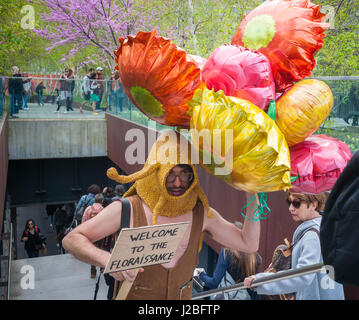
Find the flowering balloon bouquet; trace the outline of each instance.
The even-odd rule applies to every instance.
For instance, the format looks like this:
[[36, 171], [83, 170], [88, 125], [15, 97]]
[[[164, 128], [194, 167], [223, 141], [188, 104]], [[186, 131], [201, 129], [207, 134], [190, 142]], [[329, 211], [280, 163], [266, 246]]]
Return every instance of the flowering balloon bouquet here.
[[[136, 106], [150, 118], [162, 124], [190, 129], [192, 142], [199, 152], [201, 166], [237, 189], [256, 192], [268, 192], [292, 188], [298, 192], [316, 193], [331, 189], [337, 177], [351, 157], [350, 149], [342, 142], [325, 136], [312, 136], [329, 115], [333, 104], [333, 96], [329, 87], [322, 81], [304, 78], [310, 75], [315, 65], [314, 55], [323, 46], [324, 31], [329, 27], [319, 6], [307, 0], [268, 0], [247, 14], [239, 25], [230, 45], [223, 45], [213, 51], [207, 60], [198, 56], [189, 55], [168, 39], [158, 36], [156, 32], [140, 32], [134, 37], [120, 38], [120, 48], [115, 52], [117, 67], [125, 92]], [[226, 149], [226, 140], [230, 131], [230, 146]], [[218, 167], [225, 169], [218, 174]], [[205, 162], [206, 156], [211, 161]]]

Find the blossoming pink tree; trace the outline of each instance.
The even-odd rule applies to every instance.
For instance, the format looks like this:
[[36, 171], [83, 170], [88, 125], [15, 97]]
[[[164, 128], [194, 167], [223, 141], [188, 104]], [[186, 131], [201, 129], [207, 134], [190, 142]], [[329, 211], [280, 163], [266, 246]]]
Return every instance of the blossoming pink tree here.
[[60, 62], [64, 62], [70, 57], [75, 55], [80, 51], [91, 46], [96, 48], [95, 54], [89, 55], [84, 63], [98, 63], [99, 59], [110, 67], [114, 65], [114, 56], [113, 51], [118, 48], [118, 37], [130, 34], [135, 34], [141, 30], [151, 30], [160, 17], [160, 11], [152, 9], [151, 11], [139, 10], [135, 10], [133, 0], [37, 0], [41, 5], [45, 7], [45, 13], [40, 16], [45, 26], [34, 30], [36, 34], [44, 38], [51, 43], [46, 52], [50, 53], [55, 48], [65, 45], [70, 45], [68, 51]]

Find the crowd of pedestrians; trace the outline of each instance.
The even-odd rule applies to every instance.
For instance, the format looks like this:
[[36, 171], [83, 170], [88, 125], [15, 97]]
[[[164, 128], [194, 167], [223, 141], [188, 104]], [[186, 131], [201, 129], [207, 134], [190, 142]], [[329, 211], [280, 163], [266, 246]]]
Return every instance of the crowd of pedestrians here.
[[[9, 95], [9, 109], [11, 118], [18, 118], [19, 110], [30, 111], [29, 102], [35, 103], [39, 106], [45, 106], [45, 101], [51, 101], [57, 106], [53, 113], [60, 113], [62, 106], [66, 107], [64, 114], [74, 112], [74, 107], [78, 107], [81, 114], [84, 109], [91, 110], [94, 115], [98, 115], [102, 111], [109, 111], [122, 112], [125, 108], [129, 109], [128, 100], [121, 83], [118, 71], [113, 71], [108, 79], [106, 80], [103, 73], [104, 71], [102, 67], [90, 68], [79, 84], [82, 89], [82, 95], [78, 94], [78, 98], [75, 103], [76, 82], [74, 70], [70, 68], [65, 68], [64, 72], [59, 77], [54, 87], [48, 84], [45, 79], [30, 78], [27, 72], [21, 72], [17, 66], [13, 66], [11, 72], [11, 77], [7, 80], [5, 76], [0, 76], [0, 115], [2, 115], [4, 110], [6, 93]], [[44, 91], [52, 97], [49, 98], [44, 96]], [[34, 94], [35, 98], [31, 98]]]
[[[117, 185], [114, 190], [112, 187], [106, 187], [101, 191], [99, 185], [93, 184], [88, 187], [87, 193], [81, 197], [77, 203], [59, 204], [52, 204], [46, 205], [46, 213], [48, 217], [50, 229], [55, 231], [54, 239], [58, 250], [58, 254], [65, 254], [66, 252], [62, 245], [62, 241], [66, 234], [79, 225], [92, 218], [102, 211], [102, 209], [110, 204], [114, 201], [121, 198], [125, 191], [124, 185]], [[35, 223], [34, 219], [30, 219], [26, 222], [20, 242], [24, 242], [25, 250], [29, 258], [38, 257], [40, 251], [46, 255], [46, 239], [40, 231], [40, 229]], [[99, 242], [98, 246], [110, 251], [114, 243], [112, 237], [107, 237]], [[91, 273], [94, 278], [96, 274], [96, 268], [94, 267]]]

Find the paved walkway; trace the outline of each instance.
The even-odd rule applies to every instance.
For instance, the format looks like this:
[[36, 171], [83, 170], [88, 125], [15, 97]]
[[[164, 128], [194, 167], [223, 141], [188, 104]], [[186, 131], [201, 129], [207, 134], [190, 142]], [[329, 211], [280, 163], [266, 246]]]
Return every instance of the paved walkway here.
[[105, 112], [103, 111], [99, 112], [96, 116], [92, 111], [84, 110], [81, 114], [78, 108], [72, 108], [75, 110], [65, 114], [66, 107], [61, 105], [60, 112], [56, 113], [55, 112], [57, 108], [56, 104], [49, 103], [45, 103], [44, 106], [40, 106], [36, 103], [28, 103], [29, 110], [20, 110], [18, 114], [14, 115], [21, 119], [94, 119], [105, 118]]
[[[90, 279], [90, 265], [84, 263], [76, 259], [69, 253], [64, 255], [60, 255], [18, 260], [12, 261], [11, 274], [10, 300], [93, 300], [96, 285], [99, 275], [97, 271], [97, 278]], [[103, 274], [101, 275], [97, 297], [97, 300], [107, 300], [108, 287], [105, 282]]]

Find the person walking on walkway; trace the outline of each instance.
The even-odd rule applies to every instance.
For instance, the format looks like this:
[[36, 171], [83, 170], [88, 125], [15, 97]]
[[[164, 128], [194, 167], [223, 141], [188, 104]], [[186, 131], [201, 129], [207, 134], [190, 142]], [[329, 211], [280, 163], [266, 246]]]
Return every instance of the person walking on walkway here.
[[21, 242], [25, 242], [25, 249], [29, 258], [39, 257], [39, 250], [46, 247], [46, 244], [41, 236], [39, 227], [35, 225], [34, 219], [30, 219], [26, 221], [25, 227], [22, 235]]
[[28, 103], [28, 101], [31, 95], [31, 78], [28, 78], [28, 72], [24, 72], [23, 75], [24, 78], [27, 78], [30, 80], [26, 82], [23, 85], [23, 89], [24, 93], [23, 94], [24, 110], [29, 110]]
[[40, 106], [44, 106], [43, 99], [43, 90], [46, 89], [46, 88], [43, 83], [43, 81], [42, 79], [38, 85], [37, 85], [35, 90], [38, 97], [38, 105]]
[[91, 95], [90, 82], [90, 76], [94, 73], [94, 69], [92, 68], [90, 68], [88, 72], [89, 73], [85, 75], [83, 79], [83, 86], [82, 84], [84, 98], [84, 102], [81, 104], [80, 109], [80, 113], [84, 112], [82, 110], [84, 106], [87, 106], [87, 102], [90, 102]]
[[9, 79], [8, 83], [8, 87], [10, 102], [10, 107], [9, 105], [10, 113], [10, 117], [15, 118], [17, 118], [16, 114], [18, 114], [20, 109], [22, 109], [23, 103], [23, 83], [26, 82], [21, 79], [20, 69], [17, 66], [13, 66], [12, 69], [12, 75], [13, 77]]
[[53, 223], [55, 227], [56, 233], [56, 238], [59, 248], [59, 253], [65, 253], [65, 250], [63, 249], [62, 242], [67, 225], [67, 212], [65, 206], [66, 205], [62, 205], [58, 207], [54, 213], [53, 219]]

